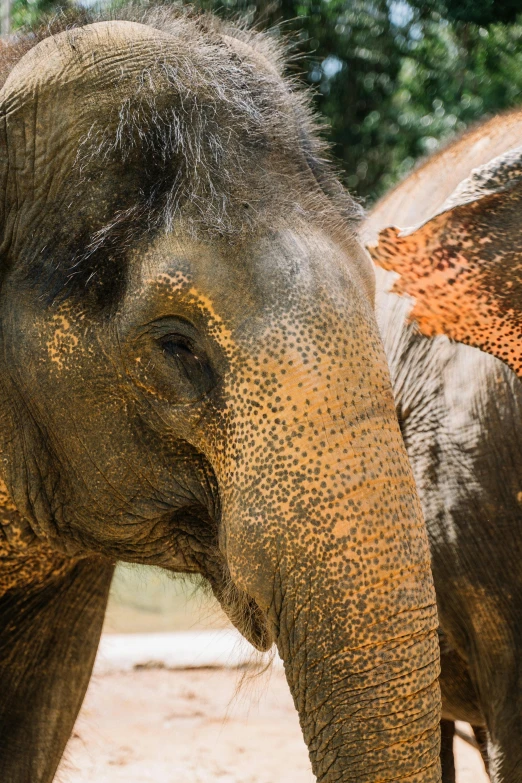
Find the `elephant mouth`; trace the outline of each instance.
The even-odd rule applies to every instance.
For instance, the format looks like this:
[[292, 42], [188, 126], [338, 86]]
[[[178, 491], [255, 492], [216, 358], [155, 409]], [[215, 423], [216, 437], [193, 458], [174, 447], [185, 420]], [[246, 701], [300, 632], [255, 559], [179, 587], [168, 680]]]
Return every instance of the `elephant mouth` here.
[[227, 616], [244, 637], [258, 650], [262, 652], [268, 651], [275, 641], [265, 614], [254, 600], [245, 592], [236, 586], [228, 574], [225, 579], [219, 580], [219, 584], [212, 580], [211, 584], [213, 592]]
[[172, 571], [201, 574], [209, 583], [213, 593], [227, 616], [244, 637], [258, 650], [264, 652], [269, 650], [275, 640], [266, 615], [253, 598], [235, 584], [232, 578], [225, 558], [219, 547], [218, 536], [218, 525], [204, 506], [194, 506], [189, 508], [185, 507], [169, 518], [169, 526], [174, 527], [178, 532], [176, 551], [178, 555], [178, 562], [170, 567]]

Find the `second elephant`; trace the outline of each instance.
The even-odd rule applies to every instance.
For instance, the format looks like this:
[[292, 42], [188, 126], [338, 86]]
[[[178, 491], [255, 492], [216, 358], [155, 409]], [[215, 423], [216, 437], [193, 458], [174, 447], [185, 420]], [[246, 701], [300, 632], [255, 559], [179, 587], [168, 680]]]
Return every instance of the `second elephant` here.
[[[394, 290], [415, 297], [413, 302], [391, 291], [392, 275], [379, 270], [377, 311], [390, 367], [401, 427], [414, 472], [428, 528], [441, 629], [443, 719], [469, 721], [486, 738], [489, 771], [494, 782], [517, 783], [522, 780], [522, 500], [522, 387], [516, 373], [520, 371], [521, 328], [519, 267], [522, 256], [520, 198], [522, 111], [493, 119], [460, 139], [416, 171], [377, 206], [364, 227], [376, 261], [401, 275]], [[443, 781], [455, 781], [452, 759], [443, 755]], [[462, 342], [452, 342], [440, 332]]]

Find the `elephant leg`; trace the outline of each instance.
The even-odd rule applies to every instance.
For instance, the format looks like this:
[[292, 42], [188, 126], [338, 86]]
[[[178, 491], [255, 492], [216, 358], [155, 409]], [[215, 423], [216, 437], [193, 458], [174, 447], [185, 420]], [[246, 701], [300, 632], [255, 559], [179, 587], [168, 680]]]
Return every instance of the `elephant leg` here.
[[486, 728], [482, 726], [477, 726], [473, 725], [472, 728], [478, 746], [485, 766], [487, 772], [489, 772], [489, 766], [487, 748], [488, 741]]
[[0, 765], [2, 783], [51, 783], [83, 699], [89, 680], [101, 631], [113, 568], [107, 561], [92, 558], [71, 563], [71, 567], [41, 580], [8, 590], [0, 597]]
[[440, 723], [441, 735], [441, 753], [440, 753], [442, 777], [442, 783], [456, 783], [453, 743], [455, 732], [455, 725], [454, 721], [442, 719]]
[[[488, 774], [494, 783], [522, 783], [522, 725], [520, 720], [522, 692], [522, 670], [517, 655], [520, 645], [513, 641], [484, 635], [473, 638], [473, 653], [468, 670], [483, 718], [478, 715], [473, 718], [474, 706], [471, 699], [466, 704], [467, 709], [461, 714], [454, 712], [450, 717], [467, 721], [471, 725]], [[448, 695], [455, 696], [455, 691], [451, 692], [447, 680], [441, 680], [441, 688], [443, 696], [443, 705], [448, 703]], [[495, 618], [497, 628], [501, 627], [498, 614]]]
[[439, 632], [441, 659], [441, 670], [440, 681], [442, 701], [442, 718], [451, 721], [460, 720], [477, 726], [484, 725], [485, 721], [481, 709], [478, 695], [469, 670], [469, 666], [456, 650], [451, 647], [445, 632], [441, 628]]
[[486, 769], [489, 774], [487, 750], [487, 732], [484, 725], [484, 721], [479, 702], [479, 698], [467, 664], [457, 651], [451, 648], [446, 635], [441, 627], [438, 632], [441, 645], [441, 675], [440, 679], [443, 709], [442, 710], [443, 718], [441, 722], [441, 756], [442, 778], [443, 783], [455, 783], [455, 771], [453, 751], [453, 736], [458, 733], [455, 726], [454, 720], [461, 720], [470, 723], [478, 747], [481, 753]]

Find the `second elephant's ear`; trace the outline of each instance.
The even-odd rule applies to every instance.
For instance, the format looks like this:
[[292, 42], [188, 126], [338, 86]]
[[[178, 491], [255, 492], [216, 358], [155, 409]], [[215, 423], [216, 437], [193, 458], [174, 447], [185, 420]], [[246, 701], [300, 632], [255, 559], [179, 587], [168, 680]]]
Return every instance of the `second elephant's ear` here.
[[471, 176], [460, 185], [435, 216], [414, 229], [387, 228], [380, 232], [377, 244], [368, 248], [376, 264], [401, 275], [392, 289], [397, 293], [410, 295], [415, 301], [411, 316], [425, 335], [445, 334], [454, 339], [480, 348], [505, 361], [518, 375], [522, 375], [522, 146], [496, 158], [472, 172]]

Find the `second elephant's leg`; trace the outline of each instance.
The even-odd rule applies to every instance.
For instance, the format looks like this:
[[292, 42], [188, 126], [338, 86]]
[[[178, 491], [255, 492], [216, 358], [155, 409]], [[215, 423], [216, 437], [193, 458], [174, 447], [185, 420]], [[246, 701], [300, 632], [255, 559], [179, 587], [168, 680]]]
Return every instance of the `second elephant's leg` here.
[[[522, 648], [522, 643], [516, 639], [516, 623], [502, 616], [500, 611], [491, 612], [484, 621], [481, 607], [474, 607], [470, 638], [467, 659], [449, 646], [447, 638], [443, 638], [441, 646], [441, 686], [443, 709], [443, 717], [453, 720], [462, 720], [471, 724], [487, 770], [493, 783], [522, 783], [522, 666], [517, 651]], [[490, 630], [493, 623], [494, 618], [494, 633]]]
[[440, 724], [441, 728], [441, 761], [442, 783], [455, 783], [456, 779], [455, 774], [454, 752], [453, 747], [455, 731], [455, 725], [454, 721], [442, 719]]
[[473, 725], [472, 728], [478, 746], [486, 769], [489, 773], [489, 764], [487, 750], [488, 739], [487, 736], [487, 731], [484, 726], [477, 726]]
[[442, 778], [443, 783], [455, 783], [455, 771], [453, 749], [453, 740], [455, 733], [455, 720], [461, 720], [470, 723], [487, 770], [487, 733], [484, 725], [484, 720], [479, 703], [479, 699], [467, 665], [463, 658], [450, 645], [448, 639], [442, 628], [439, 628], [439, 638], [441, 646], [441, 675], [440, 679], [442, 700], [441, 743], [441, 756]]

